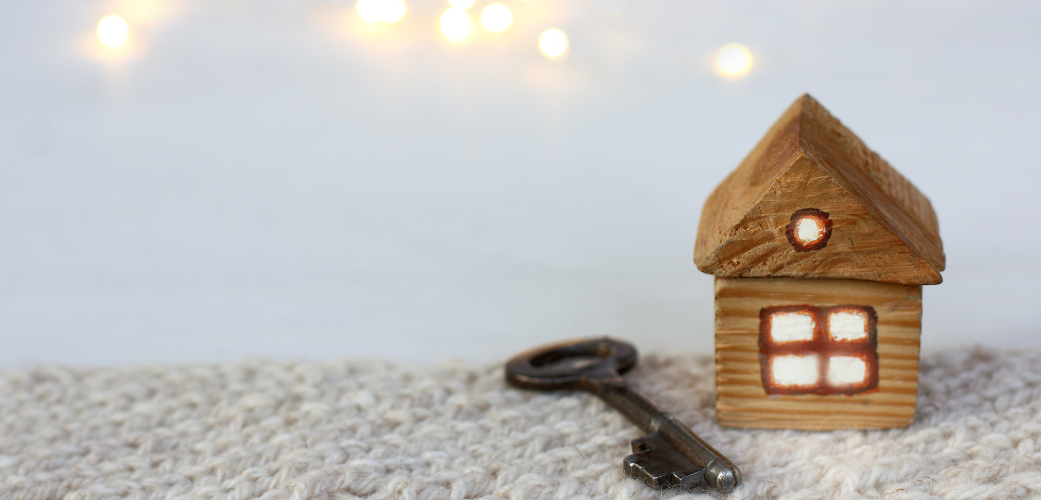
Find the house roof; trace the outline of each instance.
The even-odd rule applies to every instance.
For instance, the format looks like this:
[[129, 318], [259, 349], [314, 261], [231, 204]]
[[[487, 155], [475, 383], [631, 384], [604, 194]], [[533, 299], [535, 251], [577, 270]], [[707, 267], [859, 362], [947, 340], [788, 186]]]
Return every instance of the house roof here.
[[[946, 267], [937, 218], [927, 198], [807, 93], [794, 102], [741, 163], [710, 195], [703, 209], [693, 258], [701, 271], [723, 277], [783, 277], [856, 279], [908, 284], [940, 284], [940, 272]], [[829, 228], [822, 247], [808, 249], [798, 246], [791, 236], [797, 213], [823, 214]]]

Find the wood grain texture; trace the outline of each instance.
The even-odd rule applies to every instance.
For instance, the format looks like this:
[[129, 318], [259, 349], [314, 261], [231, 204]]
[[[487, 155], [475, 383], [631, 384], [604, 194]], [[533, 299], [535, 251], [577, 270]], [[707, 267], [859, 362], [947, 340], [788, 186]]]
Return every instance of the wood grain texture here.
[[[932, 284], [941, 282], [940, 274], [843, 188], [836, 179], [807, 156], [800, 155], [750, 207], [743, 217], [728, 230], [729, 235], [702, 264], [725, 276], [736, 274], [745, 277], [791, 277], [808, 278], [831, 277], [908, 284]], [[789, 241], [785, 231], [793, 213], [806, 208], [817, 209], [827, 213], [833, 223], [831, 235], [824, 247], [816, 250], [798, 251]]]
[[[802, 96], [784, 113], [736, 170], [721, 183], [706, 201], [699, 227], [694, 259], [700, 270], [722, 277], [767, 277], [776, 276], [856, 279], [908, 284], [936, 284], [942, 281], [940, 274], [945, 265], [937, 220], [927, 198], [807, 94]], [[828, 212], [834, 222], [834, 236], [823, 249], [796, 253], [783, 232], [793, 212], [810, 207]]]
[[[917, 390], [921, 323], [921, 286], [857, 280], [775, 278], [716, 278], [716, 412], [718, 421], [724, 426], [819, 430], [905, 427], [914, 419]], [[879, 381], [877, 390], [853, 395], [767, 395], [762, 385], [758, 343], [760, 310], [767, 307], [804, 304], [816, 306], [870, 305], [878, 314], [877, 329]]]

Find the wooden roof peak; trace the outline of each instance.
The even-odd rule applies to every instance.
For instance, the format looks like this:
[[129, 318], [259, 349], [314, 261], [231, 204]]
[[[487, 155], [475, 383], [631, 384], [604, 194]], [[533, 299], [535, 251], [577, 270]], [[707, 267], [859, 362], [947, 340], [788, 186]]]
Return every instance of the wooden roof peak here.
[[[794, 102], [738, 166], [710, 195], [703, 209], [693, 258], [701, 271], [723, 277], [760, 277], [849, 278], [909, 284], [933, 284], [941, 282], [945, 261], [937, 218], [928, 199], [885, 161], [807, 93]], [[813, 209], [830, 215], [835, 231], [822, 248], [811, 251], [796, 250], [785, 233], [795, 211]]]

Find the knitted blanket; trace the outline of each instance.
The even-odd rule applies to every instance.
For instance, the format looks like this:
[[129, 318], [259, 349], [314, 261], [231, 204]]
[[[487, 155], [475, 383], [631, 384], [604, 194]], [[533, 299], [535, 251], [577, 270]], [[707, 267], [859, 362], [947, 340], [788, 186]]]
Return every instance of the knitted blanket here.
[[[654, 490], [621, 475], [621, 461], [641, 432], [590, 394], [540, 393], [513, 389], [503, 382], [502, 364], [445, 364], [427, 367], [358, 360], [325, 363], [244, 361], [233, 364], [90, 369], [46, 367], [0, 373], [0, 499], [251, 499], [324, 499], [328, 498], [431, 499], [709, 498], [718, 494]], [[729, 429], [714, 423], [712, 359], [709, 355], [646, 354], [627, 378], [638, 388], [682, 420], [740, 467], [745, 481], [729, 498], [1036, 498], [1041, 496], [1041, 353], [963, 349], [923, 357], [917, 419], [911, 427], [897, 430], [817, 432]]]

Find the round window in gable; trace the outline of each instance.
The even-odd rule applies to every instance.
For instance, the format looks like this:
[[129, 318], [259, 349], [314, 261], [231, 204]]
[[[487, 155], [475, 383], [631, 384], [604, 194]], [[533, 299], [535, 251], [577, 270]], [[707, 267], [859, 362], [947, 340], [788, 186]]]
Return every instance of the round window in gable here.
[[786, 234], [789, 241], [797, 251], [804, 252], [824, 248], [832, 232], [832, 221], [827, 213], [817, 209], [807, 208], [795, 212], [786, 228]]

